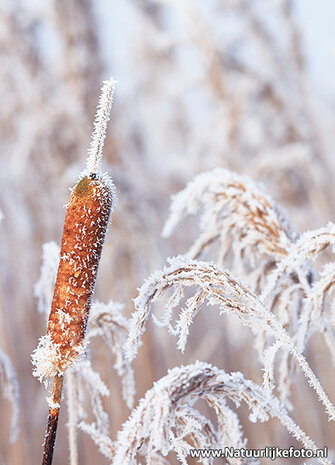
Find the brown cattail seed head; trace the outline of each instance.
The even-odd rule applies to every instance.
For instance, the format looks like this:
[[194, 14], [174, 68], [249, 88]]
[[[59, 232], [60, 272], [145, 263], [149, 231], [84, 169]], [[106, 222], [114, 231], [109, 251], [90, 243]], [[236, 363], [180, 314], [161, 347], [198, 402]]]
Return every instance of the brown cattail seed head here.
[[38, 346], [33, 355], [33, 362], [35, 366], [35, 376], [41, 377], [61, 375], [67, 367], [71, 365], [84, 349], [84, 337], [101, 254], [112, 206], [113, 194], [113, 185], [106, 176], [101, 177], [93, 173], [82, 178], [77, 184], [72, 192], [67, 210], [64, 226], [61, 247], [60, 260], [53, 298], [51, 312], [49, 317], [47, 335], [41, 338]]

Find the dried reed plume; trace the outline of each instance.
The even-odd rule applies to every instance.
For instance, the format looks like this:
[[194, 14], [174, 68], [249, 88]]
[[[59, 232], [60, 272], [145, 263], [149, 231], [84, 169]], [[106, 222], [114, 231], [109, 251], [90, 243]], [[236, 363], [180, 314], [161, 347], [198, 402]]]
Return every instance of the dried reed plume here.
[[[135, 311], [133, 315], [126, 347], [129, 358], [133, 359], [137, 352], [141, 336], [145, 328], [145, 323], [151, 311], [152, 304], [168, 289], [173, 288], [174, 292], [167, 302], [164, 319], [162, 325], [168, 326], [171, 333], [179, 337], [177, 345], [179, 349], [184, 350], [190, 327], [194, 317], [206, 301], [211, 305], [216, 304], [220, 306], [222, 313], [232, 314], [236, 317], [245, 325], [271, 336], [276, 342], [266, 351], [264, 358], [264, 386], [269, 395], [274, 388], [273, 371], [274, 358], [279, 348], [285, 347], [293, 357], [302, 370], [309, 383], [317, 393], [319, 400], [323, 403], [330, 420], [335, 420], [335, 407], [329, 400], [323, 388], [304, 357], [298, 350], [292, 339], [273, 313], [268, 310], [255, 294], [237, 280], [227, 271], [213, 264], [193, 260], [186, 256], [179, 256], [169, 259], [169, 265], [159, 272], [155, 272], [144, 284], [140, 289], [138, 297], [134, 300], [135, 304]], [[187, 300], [185, 305], [174, 328], [171, 324], [173, 309], [179, 305], [183, 295], [183, 287], [196, 286], [196, 292]]]
[[[271, 198], [261, 187], [248, 178], [220, 168], [198, 175], [181, 191], [172, 197], [171, 212], [163, 230], [163, 235], [168, 236], [185, 215], [200, 213], [200, 224], [201, 234], [187, 253], [195, 259], [206, 250], [215, 240], [220, 242], [218, 262], [229, 261], [228, 252], [233, 256], [232, 267], [252, 288], [261, 294], [260, 299], [276, 314], [279, 321], [286, 328], [296, 345], [298, 352], [304, 352], [308, 338], [317, 330], [322, 333], [335, 361], [335, 339], [329, 319], [323, 310], [326, 293], [331, 290], [333, 281], [332, 264], [327, 265], [320, 275], [320, 280], [314, 283], [315, 273], [310, 263], [328, 246], [334, 244], [334, 227], [330, 222], [327, 227], [297, 235]], [[282, 400], [290, 408], [289, 387], [294, 374], [292, 367], [288, 360], [289, 353], [284, 351], [280, 369], [279, 388]], [[260, 335], [257, 341], [261, 359], [266, 345], [265, 337]], [[268, 347], [268, 354], [272, 353], [274, 348]]]
[[[123, 427], [114, 446], [109, 451], [114, 465], [130, 465], [136, 463], [137, 454], [144, 455], [148, 465], [154, 463], [152, 457], [158, 453], [165, 456], [171, 451], [176, 452], [179, 460], [186, 465], [190, 449], [195, 447], [224, 449], [224, 446], [245, 447], [246, 443], [236, 416], [226, 404], [224, 399], [229, 399], [238, 407], [244, 401], [250, 410], [250, 420], [254, 422], [259, 421], [267, 421], [270, 417], [277, 418], [290, 434], [296, 438], [305, 447], [316, 451], [317, 447], [301, 428], [290, 418], [285, 409], [275, 397], [267, 395], [261, 387], [249, 380], [245, 379], [241, 373], [227, 373], [206, 363], [198, 362], [192, 365], [177, 367], [169, 371], [167, 375], [159, 380], [146, 394]], [[204, 419], [193, 407], [198, 399], [203, 399], [216, 410], [218, 422], [217, 432], [208, 420]], [[252, 463], [252, 461], [226, 460], [232, 465]], [[329, 464], [327, 459], [319, 458], [320, 463]], [[205, 463], [213, 463], [211, 459]], [[107, 442], [105, 447], [111, 444]]]
[[35, 366], [34, 375], [42, 379], [46, 377], [54, 377], [52, 394], [49, 400], [49, 414], [47, 432], [44, 447], [43, 464], [47, 465], [51, 464], [59, 414], [64, 371], [83, 353], [85, 346], [85, 334], [101, 253], [113, 203], [114, 189], [112, 182], [108, 176], [101, 173], [100, 165], [107, 124], [112, 103], [114, 80], [105, 82], [101, 92], [86, 169], [81, 175], [79, 180], [72, 192], [67, 209], [63, 232], [60, 255], [60, 259], [46, 335], [40, 339], [38, 347], [32, 355], [33, 362]]
[[[277, 304], [277, 314], [285, 315], [290, 309], [291, 317], [285, 322], [289, 324], [298, 352], [303, 353], [306, 348], [308, 340], [314, 333], [319, 332], [323, 337], [329, 349], [332, 360], [335, 365], [335, 341], [334, 328], [331, 322], [331, 315], [325, 311], [325, 302], [327, 294], [331, 292], [334, 281], [334, 263], [327, 263], [318, 274], [314, 271], [311, 264], [327, 247], [335, 245], [335, 227], [331, 222], [325, 227], [303, 233], [289, 249], [287, 256], [277, 263], [277, 267], [269, 274], [266, 284], [260, 297], [263, 302], [272, 307]], [[280, 370], [280, 383], [281, 399], [290, 407], [289, 392], [294, 372], [288, 360], [288, 353], [282, 359]], [[294, 308], [296, 308], [295, 316], [292, 315]], [[289, 278], [294, 276], [294, 282]], [[296, 303], [293, 301], [294, 295]], [[286, 307], [287, 311], [282, 311]]]
[[181, 191], [173, 196], [170, 208], [170, 216], [166, 222], [162, 233], [164, 237], [169, 236], [184, 216], [200, 212], [200, 227], [201, 233], [188, 252], [189, 257], [198, 258], [214, 241], [219, 241], [220, 245], [219, 263], [223, 263], [228, 251], [232, 250], [235, 260], [235, 264], [243, 274], [249, 274], [253, 271], [255, 286], [259, 288], [262, 274], [273, 267], [276, 262], [286, 255], [291, 244], [295, 240], [296, 236], [285, 217], [268, 194], [258, 185], [248, 178], [237, 174], [225, 169], [218, 168], [212, 171], [198, 175]]

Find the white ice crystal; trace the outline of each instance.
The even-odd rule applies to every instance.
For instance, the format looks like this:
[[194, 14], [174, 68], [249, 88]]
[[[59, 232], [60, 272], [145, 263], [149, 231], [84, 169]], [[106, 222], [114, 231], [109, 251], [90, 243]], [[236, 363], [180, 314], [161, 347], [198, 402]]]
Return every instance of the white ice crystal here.
[[31, 357], [34, 368], [33, 371], [33, 375], [41, 381], [46, 381], [46, 378], [58, 375], [59, 376], [64, 374], [64, 370], [76, 360], [77, 360], [79, 355], [83, 355], [87, 345], [87, 340], [85, 340], [70, 349], [74, 352], [71, 357], [67, 357], [65, 361], [64, 352], [61, 348], [61, 344], [55, 343], [51, 338], [50, 334], [46, 334], [39, 339], [38, 347], [33, 352]]
[[100, 97], [94, 124], [94, 130], [92, 136], [92, 141], [88, 152], [87, 167], [88, 172], [93, 173], [101, 173], [101, 163], [103, 146], [106, 135], [107, 125], [110, 117], [110, 113], [112, 105], [114, 89], [116, 82], [112, 77], [109, 81], [104, 81], [104, 85], [101, 91]]

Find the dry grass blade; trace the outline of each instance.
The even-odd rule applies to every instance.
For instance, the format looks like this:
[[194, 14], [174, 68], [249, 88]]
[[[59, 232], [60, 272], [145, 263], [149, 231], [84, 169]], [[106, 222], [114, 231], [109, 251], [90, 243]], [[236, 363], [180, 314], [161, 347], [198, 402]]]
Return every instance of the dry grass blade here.
[[[309, 336], [315, 331], [319, 331], [322, 333], [331, 331], [331, 326], [329, 322], [329, 318], [325, 310], [325, 302], [327, 295], [332, 292], [335, 281], [335, 262], [325, 264], [319, 275], [319, 279], [312, 284], [306, 291], [306, 296], [303, 303], [304, 304], [299, 321], [298, 327], [295, 336], [299, 350], [304, 351]], [[332, 350], [334, 351], [334, 346]]]
[[74, 415], [76, 419], [75, 424], [77, 428], [79, 421], [86, 423], [88, 414], [85, 408], [85, 399], [87, 399], [91, 405], [91, 409], [97, 429], [104, 435], [109, 435], [109, 419], [108, 415], [104, 409], [102, 398], [110, 397], [110, 391], [100, 376], [93, 368], [89, 359], [85, 358], [71, 368], [73, 379], [74, 407]]
[[115, 445], [108, 436], [104, 434], [99, 430], [95, 424], [88, 424], [84, 422], [79, 423], [79, 428], [90, 436], [98, 447], [100, 451], [103, 455], [109, 459], [113, 459], [115, 452]]

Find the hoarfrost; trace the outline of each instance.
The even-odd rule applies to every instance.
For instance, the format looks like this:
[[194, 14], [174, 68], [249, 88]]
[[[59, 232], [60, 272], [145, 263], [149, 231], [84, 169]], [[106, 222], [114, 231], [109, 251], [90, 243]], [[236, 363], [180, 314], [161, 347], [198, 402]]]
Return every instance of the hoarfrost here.
[[[185, 464], [189, 449], [200, 445], [215, 448], [223, 448], [233, 444], [244, 448], [245, 443], [238, 420], [235, 413], [226, 408], [225, 399], [230, 399], [238, 408], [243, 400], [250, 410], [250, 421], [267, 421], [270, 417], [277, 418], [290, 433], [306, 447], [316, 450], [316, 446], [313, 442], [288, 415], [285, 409], [275, 397], [266, 395], [261, 387], [250, 381], [245, 379], [241, 373], [234, 373], [228, 374], [223, 371], [204, 362], [197, 362], [192, 365], [173, 368], [149, 390], [124, 425], [115, 444], [115, 455], [113, 459], [113, 465], [123, 465], [134, 464], [138, 454], [145, 455], [147, 465], [152, 464], [152, 456], [158, 452], [165, 456], [171, 451], [175, 451], [180, 461]], [[212, 425], [201, 416], [193, 407], [196, 401], [201, 398], [206, 400], [209, 405], [214, 407], [218, 416], [219, 428], [214, 432]], [[253, 463], [246, 461], [239, 462], [235, 461], [227, 462], [233, 464], [242, 463]], [[204, 424], [208, 425], [206, 437], [203, 430]], [[325, 459], [320, 459], [320, 463], [330, 463]], [[182, 423], [182, 429], [178, 430], [178, 423]], [[208, 463], [213, 463], [209, 458]], [[173, 430], [177, 431], [176, 435]]]
[[104, 85], [102, 89], [95, 118], [94, 129], [92, 136], [92, 141], [88, 152], [87, 167], [88, 172], [93, 173], [100, 173], [101, 169], [101, 163], [103, 146], [106, 135], [107, 126], [109, 119], [112, 105], [114, 89], [116, 81], [111, 78], [109, 81], [104, 81]]
[[[152, 305], [167, 289], [182, 286], [194, 286], [206, 295], [188, 301], [189, 308], [182, 312], [177, 323], [175, 332], [179, 337], [178, 346], [183, 349], [189, 326], [192, 322], [191, 313], [193, 307], [193, 316], [203, 304], [205, 298], [209, 304], [219, 305], [222, 313], [234, 314], [244, 325], [252, 328], [258, 335], [266, 334], [275, 339], [276, 343], [266, 357], [267, 362], [273, 363], [275, 355], [280, 347], [284, 347], [291, 354], [302, 370], [309, 383], [317, 393], [319, 399], [323, 404], [330, 419], [335, 421], [335, 407], [329, 400], [321, 385], [302, 354], [295, 345], [294, 341], [278, 320], [275, 315], [268, 310], [255, 294], [237, 280], [227, 271], [211, 263], [192, 260], [186, 256], [179, 256], [169, 259], [169, 266], [164, 267], [162, 271], [156, 271], [152, 276], [148, 278], [140, 289], [137, 297], [134, 301], [135, 305], [135, 311], [132, 316], [128, 339], [126, 345], [127, 356], [131, 359], [135, 357], [141, 336], [144, 331], [146, 321], [152, 310]], [[265, 386], [270, 395], [273, 384], [272, 366], [267, 363], [266, 368]], [[173, 309], [169, 308], [167, 312], [170, 317]]]

